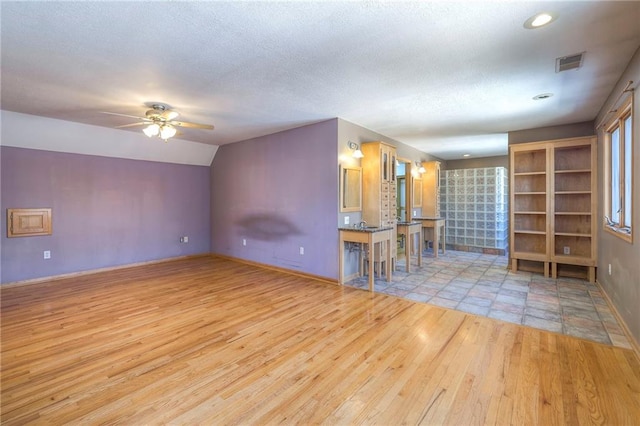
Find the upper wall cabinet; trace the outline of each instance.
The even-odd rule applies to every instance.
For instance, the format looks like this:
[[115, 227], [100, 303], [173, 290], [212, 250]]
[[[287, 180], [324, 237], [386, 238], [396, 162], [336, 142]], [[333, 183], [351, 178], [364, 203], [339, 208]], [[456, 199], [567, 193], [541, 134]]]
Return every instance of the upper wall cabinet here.
[[17, 237], [36, 236], [51, 235], [52, 231], [51, 208], [30, 208], [26, 209], [7, 209], [7, 237]]

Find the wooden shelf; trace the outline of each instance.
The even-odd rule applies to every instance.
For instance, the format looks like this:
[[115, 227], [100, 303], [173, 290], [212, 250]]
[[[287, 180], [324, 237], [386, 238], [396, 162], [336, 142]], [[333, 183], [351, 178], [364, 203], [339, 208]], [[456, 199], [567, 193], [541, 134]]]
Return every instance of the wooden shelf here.
[[584, 144], [580, 145], [576, 144], [573, 145], [569, 144], [561, 144], [558, 146], [554, 146], [553, 150], [554, 166], [555, 172], [559, 171], [592, 170], [592, 147], [588, 144]]
[[516, 229], [515, 231], [514, 229], [514, 233], [519, 234], [527, 234], [542, 235], [546, 235], [546, 232], [544, 231], [526, 230], [520, 230]]
[[[583, 236], [571, 236], [559, 234], [554, 234], [554, 250], [555, 256], [567, 256], [567, 260], [573, 257], [582, 258], [592, 258], [592, 240], [591, 235]], [[564, 248], [569, 248], [570, 253], [565, 255]]]
[[557, 174], [574, 173], [591, 173], [591, 170], [589, 169], [575, 169], [571, 170], [557, 170], [553, 171]]
[[546, 261], [548, 260], [548, 256], [544, 253], [533, 252], [525, 251], [514, 251], [514, 256], [511, 257], [513, 258], [531, 260], [542, 261]]
[[515, 173], [545, 173], [547, 169], [547, 155], [545, 147], [540, 146], [538, 149], [515, 151], [512, 160], [511, 169]]
[[591, 234], [576, 233], [564, 232], [555, 232], [555, 235], [558, 236], [567, 236], [586, 237], [591, 237]]
[[515, 211], [514, 214], [519, 215], [546, 215], [546, 212], [544, 211]]
[[547, 210], [547, 198], [546, 193], [538, 193], [534, 194], [522, 194], [524, 195], [513, 194], [513, 199], [511, 204], [514, 211], [537, 211], [542, 212]]
[[572, 259], [581, 260], [588, 259], [588, 257], [576, 255], [565, 255], [561, 253], [557, 253], [553, 256], [557, 259], [563, 259], [568, 260]]
[[581, 194], [591, 194], [591, 191], [556, 191], [555, 194], [558, 195], [564, 195]]
[[592, 208], [592, 198], [593, 195], [590, 191], [589, 193], [554, 194], [554, 198], [555, 212], [582, 212], [584, 213], [591, 212]]
[[513, 189], [514, 193], [518, 194], [519, 193], [523, 194], [530, 193], [546, 193], [547, 179], [545, 173], [529, 173], [527, 174], [519, 174], [514, 176], [513, 181]]
[[547, 229], [546, 218], [546, 214], [537, 212], [534, 214], [515, 214], [511, 225], [513, 228], [515, 233], [528, 233], [545, 234]]
[[537, 172], [517, 172], [512, 175], [517, 176], [538, 176], [542, 175], [542, 176], [546, 175], [546, 171], [539, 171]]
[[547, 252], [546, 233], [535, 234], [527, 233], [517, 234], [518, 238], [515, 239], [514, 244], [513, 251], [521, 253], [534, 253], [538, 255], [546, 256]]

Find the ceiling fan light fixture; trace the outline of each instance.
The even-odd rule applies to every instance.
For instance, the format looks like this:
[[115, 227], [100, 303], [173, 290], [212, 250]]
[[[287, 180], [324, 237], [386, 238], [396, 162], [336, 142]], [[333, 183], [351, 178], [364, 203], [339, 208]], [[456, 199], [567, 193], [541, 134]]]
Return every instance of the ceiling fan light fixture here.
[[157, 123], [153, 123], [143, 129], [144, 134], [149, 137], [157, 136], [160, 132], [160, 127]]
[[164, 139], [165, 141], [170, 138], [174, 136], [175, 136], [176, 132], [177, 132], [176, 128], [170, 125], [169, 125], [164, 124], [161, 128], [160, 126], [160, 138]]
[[166, 104], [154, 103], [149, 106], [153, 109], [147, 110], [144, 117], [140, 116], [110, 112], [102, 112], [107, 114], [132, 118], [140, 120], [137, 122], [116, 127], [119, 128], [125, 128], [142, 125], [145, 126], [142, 130], [145, 135], [150, 138], [156, 136], [161, 138], [166, 141], [170, 138], [174, 137], [177, 133], [177, 127], [182, 127], [207, 130], [213, 130], [215, 126], [208, 124], [204, 124], [182, 121], [174, 121], [180, 114], [176, 111], [172, 111], [170, 106]]

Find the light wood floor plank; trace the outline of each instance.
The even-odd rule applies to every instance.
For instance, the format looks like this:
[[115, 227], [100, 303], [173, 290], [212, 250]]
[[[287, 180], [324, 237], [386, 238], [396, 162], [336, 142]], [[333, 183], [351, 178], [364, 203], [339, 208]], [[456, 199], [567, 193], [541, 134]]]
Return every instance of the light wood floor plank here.
[[200, 257], [0, 289], [2, 299], [1, 424], [37, 424], [433, 424], [635, 424], [640, 418], [640, 363], [631, 351], [379, 294], [331, 284], [217, 258]]

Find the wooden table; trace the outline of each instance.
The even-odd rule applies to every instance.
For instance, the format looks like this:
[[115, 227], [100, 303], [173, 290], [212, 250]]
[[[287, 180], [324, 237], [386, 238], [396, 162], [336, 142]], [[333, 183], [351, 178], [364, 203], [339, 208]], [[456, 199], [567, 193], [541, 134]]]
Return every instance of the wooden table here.
[[[354, 228], [339, 228], [339, 274], [340, 284], [344, 285], [344, 254], [345, 242], [362, 243], [368, 244], [368, 253], [369, 263], [368, 268], [369, 280], [369, 290], [373, 293], [375, 276], [374, 272], [375, 246], [379, 243], [387, 243], [385, 269], [386, 281], [390, 282], [392, 277], [391, 262], [391, 245], [392, 227], [385, 228], [366, 228], [362, 229]], [[362, 264], [362, 260], [358, 263]]]
[[434, 257], [438, 258], [439, 246], [441, 243], [443, 255], [446, 253], [446, 247], [445, 243], [446, 239], [445, 222], [445, 218], [439, 217], [417, 217], [412, 220], [421, 222], [423, 231], [422, 241], [426, 241], [426, 230], [429, 229], [433, 230], [433, 241]]
[[397, 233], [400, 235], [404, 235], [406, 243], [405, 246], [406, 272], [410, 272], [411, 249], [413, 248], [414, 236], [417, 235], [418, 244], [417, 248], [418, 260], [418, 266], [422, 265], [422, 226], [421, 222], [398, 222], [397, 227]]

